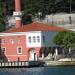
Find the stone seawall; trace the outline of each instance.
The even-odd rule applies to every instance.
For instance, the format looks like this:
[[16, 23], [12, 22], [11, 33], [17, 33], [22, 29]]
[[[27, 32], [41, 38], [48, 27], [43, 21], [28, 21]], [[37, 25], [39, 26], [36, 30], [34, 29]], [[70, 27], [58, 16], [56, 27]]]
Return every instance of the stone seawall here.
[[45, 61], [45, 66], [75, 66], [75, 61]]

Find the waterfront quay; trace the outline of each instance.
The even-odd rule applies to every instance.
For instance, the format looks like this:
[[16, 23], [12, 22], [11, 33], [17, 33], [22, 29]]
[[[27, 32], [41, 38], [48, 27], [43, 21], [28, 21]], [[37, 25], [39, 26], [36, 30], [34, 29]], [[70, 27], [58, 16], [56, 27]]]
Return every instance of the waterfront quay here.
[[42, 67], [40, 66], [45, 67], [59, 66], [75, 66], [75, 61], [52, 61], [46, 60], [44, 61], [21, 61], [17, 62], [19, 61], [11, 62], [0, 62], [0, 68], [16, 68], [21, 67], [19, 68], [23, 67], [22, 68], [28, 67], [32, 67], [30, 68], [35, 67]]
[[37, 61], [18, 61], [20, 62], [16, 61], [14, 62], [0, 62], [0, 68], [10, 68], [15, 67], [13, 68], [17, 67], [15, 68], [22, 67], [33, 67], [40, 66], [44, 63], [43, 62]]

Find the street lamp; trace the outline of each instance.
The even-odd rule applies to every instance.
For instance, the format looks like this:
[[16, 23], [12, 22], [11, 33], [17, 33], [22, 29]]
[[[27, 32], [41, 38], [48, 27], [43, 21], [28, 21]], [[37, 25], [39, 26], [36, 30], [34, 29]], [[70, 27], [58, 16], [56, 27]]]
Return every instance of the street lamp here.
[[42, 13], [40, 12], [38, 12], [39, 20], [40, 21]]

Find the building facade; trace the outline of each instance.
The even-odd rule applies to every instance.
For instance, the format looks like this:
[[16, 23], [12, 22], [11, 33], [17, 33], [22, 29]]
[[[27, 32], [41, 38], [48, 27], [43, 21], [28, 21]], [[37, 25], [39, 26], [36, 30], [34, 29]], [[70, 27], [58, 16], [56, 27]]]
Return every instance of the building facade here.
[[40, 56], [40, 52], [41, 48], [46, 48], [53, 47], [57, 46], [52, 42], [54, 41], [52, 41], [54, 36], [55, 36], [57, 32], [65, 30], [64, 29], [59, 27], [51, 26], [45, 24], [39, 23], [31, 23], [33, 24], [29, 24], [23, 27], [15, 29], [6, 30], [5, 32], [0, 33], [0, 37], [1, 43], [0, 42], [1, 53], [1, 57], [3, 61], [19, 61], [17, 60], [22, 61], [27, 61], [38, 60]]
[[[52, 42], [54, 41], [52, 41], [55, 34], [60, 31], [62, 31], [65, 29], [58, 27], [54, 26], [50, 26], [46, 24], [40, 23], [32, 23], [27, 25], [23, 25], [21, 19], [22, 16], [21, 5], [20, 6], [21, 2], [20, 0], [15, 0], [15, 10], [13, 14], [14, 18], [15, 16], [16, 25], [15, 23], [15, 28], [10, 29], [5, 31], [1, 33], [0, 34], [0, 60], [5, 62], [8, 61], [31, 61], [38, 60], [41, 54], [41, 53], [44, 49], [45, 52], [47, 48], [49, 50], [50, 47], [56, 47], [56, 45]], [[56, 48], [56, 50], [56, 56], [58, 53]]]

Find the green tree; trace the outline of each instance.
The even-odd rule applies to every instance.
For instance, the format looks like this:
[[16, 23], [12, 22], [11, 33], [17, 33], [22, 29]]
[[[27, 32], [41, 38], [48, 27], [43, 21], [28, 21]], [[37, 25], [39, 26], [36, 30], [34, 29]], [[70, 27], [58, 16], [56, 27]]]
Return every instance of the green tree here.
[[75, 33], [73, 32], [68, 32], [64, 37], [63, 44], [64, 42], [64, 47], [67, 48], [74, 48], [75, 46]]
[[[69, 14], [70, 10], [70, 0], [21, 0], [22, 2], [21, 6], [22, 4], [22, 11], [24, 11], [24, 15], [25, 14], [23, 17], [23, 21], [26, 21], [24, 22], [29, 23], [28, 19], [24, 18], [25, 15], [33, 14], [31, 15], [35, 16], [36, 13], [37, 15], [39, 11], [42, 12], [43, 17], [47, 14], [55, 13], [60, 12], [68, 12]], [[13, 7], [15, 7], [14, 2], [16, 0], [0, 0], [0, 16], [2, 16], [2, 17], [6, 17], [8, 15], [12, 15], [13, 12], [15, 8]], [[75, 1], [73, 0], [71, 0], [71, 8], [72, 12], [75, 12]], [[2, 25], [3, 22], [1, 22], [2, 21], [3, 21], [2, 18], [0, 17], [1, 20], [0, 22]]]
[[58, 45], [65, 48], [70, 48], [68, 47], [74, 48], [75, 46], [75, 33], [71, 31], [65, 31], [61, 32], [58, 32], [53, 39], [53, 42]]
[[63, 32], [59, 32], [54, 36], [53, 41], [55, 44], [61, 46], [62, 48], [64, 43], [63, 42], [64, 36], [65, 36], [67, 32], [65, 31], [61, 31]]
[[62, 32], [58, 32], [53, 39], [53, 41], [56, 45], [60, 45], [59, 46], [69, 50], [69, 54], [71, 54], [71, 49], [74, 48], [75, 48], [75, 33], [71, 31], [64, 31]]

